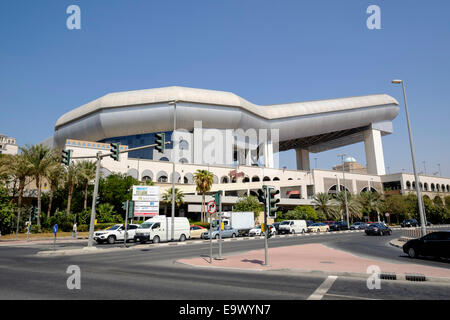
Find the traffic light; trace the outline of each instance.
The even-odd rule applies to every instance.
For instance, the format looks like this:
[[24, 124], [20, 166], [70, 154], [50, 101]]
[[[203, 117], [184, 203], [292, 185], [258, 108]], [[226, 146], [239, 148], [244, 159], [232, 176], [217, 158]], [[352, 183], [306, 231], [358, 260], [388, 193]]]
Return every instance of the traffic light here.
[[280, 199], [275, 199], [275, 195], [279, 194], [281, 192], [278, 190], [273, 189], [275, 188], [269, 188], [268, 190], [269, 204], [268, 217], [272, 218], [276, 218], [276, 214], [277, 208], [276, 204], [280, 202]]
[[214, 196], [214, 201], [216, 204], [217, 208], [219, 208], [221, 202], [221, 198], [220, 196], [222, 193], [222, 191], [220, 190], [212, 196]]
[[62, 156], [61, 163], [67, 166], [71, 165], [70, 164], [70, 160], [72, 152], [72, 150], [63, 150], [62, 152]]
[[158, 152], [163, 153], [164, 153], [165, 149], [165, 133], [158, 133], [154, 136], [156, 136], [156, 142], [157, 146], [155, 146], [155, 148]]
[[264, 209], [266, 206], [266, 186], [263, 186], [263, 189], [259, 189], [258, 192], [258, 201], [264, 205]]
[[112, 143], [110, 144], [111, 148], [111, 153], [113, 153], [109, 156], [112, 158], [116, 161], [119, 161], [120, 154], [119, 152], [119, 148], [120, 144], [118, 143]]

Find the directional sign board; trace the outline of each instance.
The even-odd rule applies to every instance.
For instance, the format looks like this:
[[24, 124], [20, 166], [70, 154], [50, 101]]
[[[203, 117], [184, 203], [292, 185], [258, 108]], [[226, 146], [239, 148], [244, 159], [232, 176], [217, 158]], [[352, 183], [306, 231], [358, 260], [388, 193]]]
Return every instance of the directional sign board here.
[[53, 233], [56, 235], [58, 229], [58, 225], [56, 223], [53, 228]]
[[134, 202], [134, 216], [145, 216], [143, 217], [150, 216], [159, 215], [159, 204], [160, 186], [133, 186], [133, 190], [132, 199]]
[[216, 203], [212, 200], [207, 203], [207, 212], [211, 214], [213, 214], [216, 212], [217, 206], [216, 208]]

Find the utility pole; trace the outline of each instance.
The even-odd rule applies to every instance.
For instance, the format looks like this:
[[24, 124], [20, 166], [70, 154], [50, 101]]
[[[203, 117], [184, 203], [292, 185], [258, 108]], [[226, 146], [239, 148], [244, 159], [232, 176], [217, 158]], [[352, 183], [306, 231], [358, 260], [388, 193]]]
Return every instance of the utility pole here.
[[342, 167], [344, 191], [345, 207], [346, 213], [346, 217], [347, 225], [349, 228], [349, 217], [348, 210], [347, 195], [345, 183], [345, 172], [344, 157], [348, 155], [344, 154], [339, 155], [337, 156], [342, 158]]
[[174, 107], [173, 127], [172, 138], [172, 201], [171, 208], [172, 206], [171, 219], [171, 241], [174, 241], [174, 228], [175, 206], [175, 142], [176, 120], [176, 105], [177, 101], [173, 101], [168, 103], [170, 104], [168, 105], [173, 105]]
[[96, 156], [97, 157], [96, 170], [96, 175], [95, 179], [94, 192], [92, 202], [91, 216], [89, 234], [88, 247], [92, 247], [93, 245], [93, 238], [95, 225], [96, 207], [96, 202], [98, 194], [99, 178], [100, 174], [101, 158], [101, 152], [99, 151]]

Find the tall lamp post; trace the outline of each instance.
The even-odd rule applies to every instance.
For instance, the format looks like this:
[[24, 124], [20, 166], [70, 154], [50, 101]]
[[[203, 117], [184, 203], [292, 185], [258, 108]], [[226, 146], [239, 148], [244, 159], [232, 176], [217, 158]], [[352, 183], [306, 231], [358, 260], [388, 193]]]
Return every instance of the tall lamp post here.
[[174, 227], [175, 205], [175, 137], [174, 137], [176, 129], [176, 103], [179, 102], [177, 100], [169, 102], [169, 105], [173, 105], [174, 107], [173, 127], [172, 138], [172, 194], [171, 213], [171, 241], [174, 241]]
[[349, 217], [348, 210], [347, 195], [345, 183], [345, 168], [344, 157], [348, 155], [344, 154], [339, 155], [337, 156], [342, 158], [342, 170], [343, 176], [344, 194], [345, 203], [346, 217], [347, 225], [349, 228]]
[[421, 223], [421, 230], [422, 236], [426, 235], [426, 228], [425, 209], [424, 211], [422, 196], [420, 188], [419, 178], [416, 167], [416, 163], [413, 144], [408, 108], [406, 95], [405, 84], [403, 80], [392, 80], [392, 84], [402, 84], [403, 94], [406, 113], [407, 122], [409, 137], [411, 155], [414, 173], [416, 184], [416, 189], [418, 200], [418, 204]]

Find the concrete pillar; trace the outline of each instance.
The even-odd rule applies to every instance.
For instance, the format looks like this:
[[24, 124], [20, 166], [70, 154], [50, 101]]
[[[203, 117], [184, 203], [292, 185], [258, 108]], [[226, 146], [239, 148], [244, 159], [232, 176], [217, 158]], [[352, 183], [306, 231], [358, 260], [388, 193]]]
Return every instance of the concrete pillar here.
[[267, 141], [263, 143], [264, 151], [264, 166], [268, 168], [273, 168], [274, 164], [273, 145], [272, 141], [270, 140]]
[[309, 151], [304, 149], [296, 149], [296, 150], [297, 170], [310, 171], [310, 166]]
[[385, 169], [384, 156], [383, 152], [381, 136], [380, 130], [370, 129], [364, 132], [364, 140], [366, 157], [367, 165], [367, 170], [369, 174], [382, 175], [386, 175]]

